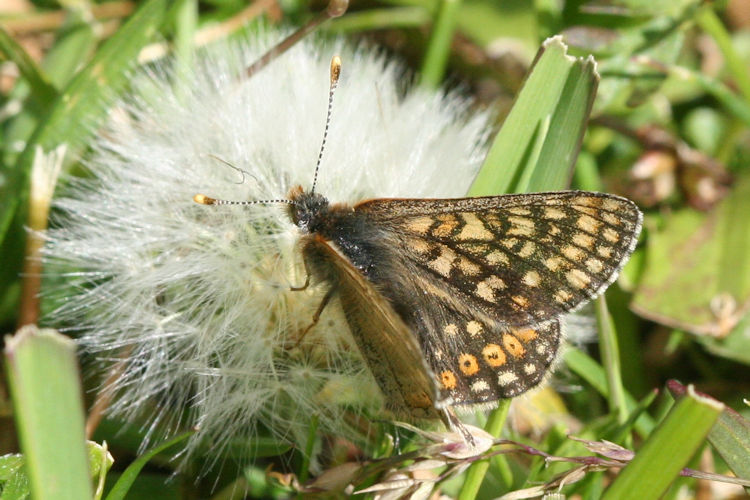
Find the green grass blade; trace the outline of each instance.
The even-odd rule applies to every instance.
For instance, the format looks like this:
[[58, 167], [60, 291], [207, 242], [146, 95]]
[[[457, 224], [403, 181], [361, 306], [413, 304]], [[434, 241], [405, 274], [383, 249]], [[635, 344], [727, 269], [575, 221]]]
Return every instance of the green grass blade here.
[[637, 498], [641, 500], [658, 499], [664, 494], [674, 480], [704, 442], [715, 421], [723, 409], [722, 404], [707, 397], [697, 395], [692, 388], [688, 387], [687, 395], [678, 401], [670, 412], [644, 443], [633, 459], [621, 472], [602, 497], [603, 500], [613, 500]]
[[153, 448], [133, 461], [122, 474], [107, 496], [105, 500], [120, 500], [124, 499], [142, 469], [154, 456], [179, 443], [186, 439], [194, 433], [194, 431], [190, 431], [179, 435]]
[[58, 95], [56, 90], [49, 81], [47, 77], [21, 46], [0, 26], [0, 52], [4, 53], [7, 59], [14, 62], [23, 78], [27, 81], [31, 90], [31, 96], [38, 107], [48, 106]]
[[196, 0], [179, 0], [174, 7], [174, 38], [173, 43], [175, 58], [180, 62], [180, 67], [191, 67], [194, 53], [194, 45], [193, 40], [198, 28], [199, 9]]
[[609, 409], [615, 416], [619, 424], [623, 424], [628, 419], [628, 413], [625, 400], [624, 391], [621, 375], [621, 364], [617, 334], [614, 322], [607, 308], [605, 297], [601, 296], [595, 302], [597, 329], [603, 365], [607, 374], [608, 398]]
[[92, 498], [93, 493], [84, 433], [84, 412], [74, 343], [69, 339], [52, 330], [39, 330], [34, 326], [23, 327], [15, 336], [7, 338], [5, 351], [9, 381], [15, 410], [16, 423], [34, 498], [65, 500], [78, 500]]
[[722, 21], [716, 13], [713, 5], [705, 5], [698, 10], [695, 16], [696, 23], [708, 34], [713, 38], [725, 59], [728, 68], [733, 78], [736, 85], [742, 94], [746, 102], [750, 103], [750, 74], [747, 63], [740, 56], [734, 48], [731, 37]]
[[440, 0], [438, 9], [421, 69], [420, 84], [430, 88], [436, 88], [442, 83], [446, 68], [457, 21], [457, 14], [461, 5], [461, 0]]
[[[92, 27], [88, 22], [81, 21], [66, 28], [64, 32], [56, 40], [55, 44], [45, 55], [41, 65], [42, 70], [55, 89], [61, 89], [68, 83], [78, 69], [85, 63], [96, 44], [96, 38]], [[51, 104], [52, 98], [42, 109], [37, 106], [26, 106], [8, 124], [3, 137], [5, 144], [9, 146], [3, 153], [3, 162], [7, 165], [15, 164], [18, 157], [21, 152], [12, 145], [19, 144], [25, 144], [34, 131], [41, 117], [45, 115]], [[24, 100], [29, 87], [17, 85], [14, 89], [14, 98]], [[59, 93], [55, 90], [55, 97]]]
[[319, 417], [316, 415], [312, 415], [308, 431], [307, 442], [301, 461], [302, 461], [298, 475], [299, 480], [301, 484], [305, 484], [309, 477], [310, 458], [313, 456], [315, 444], [317, 440]]
[[587, 151], [582, 151], [578, 157], [575, 169], [574, 178], [574, 185], [579, 189], [591, 191], [601, 191], [603, 188], [602, 180], [599, 174], [598, 166], [594, 155]]
[[[708, 436], [709, 441], [722, 457], [737, 477], [750, 480], [750, 422], [732, 409], [727, 408], [721, 415]], [[750, 494], [750, 488], [745, 487], [746, 492]]]
[[28, 174], [32, 163], [36, 145], [41, 145], [45, 151], [66, 143], [73, 148], [80, 146], [95, 132], [97, 124], [106, 116], [106, 105], [129, 81], [128, 76], [140, 49], [151, 40], [162, 22], [169, 4], [168, 0], [149, 0], [121, 27], [119, 31], [104, 43], [89, 64], [76, 75], [60, 95], [35, 131], [15, 165], [7, 174], [5, 182], [0, 185], [0, 242], [4, 239], [9, 224], [20, 200], [17, 194], [27, 192]]
[[725, 84], [712, 77], [685, 67], [679, 66], [666, 67], [651, 60], [646, 59], [642, 61], [648, 66], [656, 66], [656, 69], [676, 78], [682, 80], [688, 85], [694, 84], [716, 99], [726, 111], [745, 124], [745, 126], [750, 126], [750, 103], [745, 100], [736, 94]]
[[528, 186], [530, 191], [558, 189], [569, 187], [577, 157], [586, 128], [598, 85], [598, 77], [594, 60], [590, 57], [586, 59], [576, 59], [570, 62], [569, 71], [563, 88], [550, 119], [549, 130]]
[[348, 13], [344, 16], [332, 19], [328, 25], [324, 25], [322, 29], [336, 33], [357, 33], [363, 31], [381, 29], [414, 28], [426, 25], [431, 19], [430, 12], [422, 7], [396, 7], [392, 8], [369, 9], [357, 12]]
[[554, 37], [545, 42], [527, 79], [501, 129], [495, 138], [485, 162], [470, 191], [471, 196], [477, 196], [515, 192], [563, 189], [568, 186], [597, 88], [598, 78], [593, 59], [574, 58], [567, 55], [565, 46], [559, 37]]
[[[566, 366], [584, 380], [605, 398], [609, 398], [608, 391], [607, 376], [604, 369], [594, 360], [589, 356], [576, 348], [568, 347], [564, 354], [564, 359]], [[653, 419], [646, 413], [642, 413], [636, 420], [634, 427], [640, 435], [645, 437], [651, 432], [655, 425]], [[629, 393], [625, 392], [624, 396], [627, 407], [629, 413], [635, 412], [639, 405], [636, 401]]]
[[[469, 192], [470, 196], [478, 196], [517, 192], [553, 190], [566, 188], [570, 180], [595, 94], [598, 80], [593, 59], [577, 59], [567, 55], [565, 46], [558, 36], [544, 43], [526, 81], [500, 131], [496, 136], [487, 158]], [[473, 499], [480, 488], [488, 467], [485, 462], [473, 465], [462, 488], [459, 499]], [[490, 414], [488, 423], [496, 427], [487, 431], [498, 437], [507, 414], [508, 402], [503, 401], [499, 407]], [[564, 127], [554, 131], [553, 127]]]
[[626, 421], [612, 431], [611, 436], [608, 440], [618, 443], [626, 442], [632, 447], [630, 443], [630, 434], [636, 426], [636, 422], [643, 416], [648, 416], [646, 412], [656, 399], [659, 394], [658, 390], [655, 389], [650, 392], [641, 400], [636, 403], [634, 408], [630, 409]]

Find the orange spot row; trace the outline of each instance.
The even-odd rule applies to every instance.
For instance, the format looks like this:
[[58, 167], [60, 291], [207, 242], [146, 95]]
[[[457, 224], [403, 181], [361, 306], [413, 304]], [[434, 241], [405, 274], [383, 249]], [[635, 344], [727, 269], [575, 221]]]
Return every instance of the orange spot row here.
[[[487, 365], [494, 368], [504, 365], [507, 361], [506, 351], [516, 359], [520, 359], [524, 357], [526, 353], [523, 343], [528, 342], [538, 337], [538, 331], [531, 329], [516, 330], [520, 339], [509, 333], [503, 334], [502, 339], [504, 350], [500, 345], [492, 343], [486, 345], [482, 351], [482, 356]], [[477, 359], [474, 355], [466, 353], [461, 353], [458, 359], [459, 369], [464, 376], [473, 376], [481, 370]], [[452, 390], [456, 388], [457, 384], [457, 378], [455, 372], [446, 370], [440, 373], [440, 381], [443, 388], [447, 390]]]

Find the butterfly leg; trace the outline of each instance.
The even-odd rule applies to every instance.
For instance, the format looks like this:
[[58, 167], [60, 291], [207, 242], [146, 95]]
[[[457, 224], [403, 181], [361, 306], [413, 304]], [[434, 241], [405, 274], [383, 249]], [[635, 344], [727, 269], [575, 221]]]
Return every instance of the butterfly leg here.
[[292, 291], [302, 291], [306, 290], [309, 286], [310, 282], [310, 274], [307, 261], [308, 260], [304, 259], [303, 262], [305, 270], [306, 279], [303, 285], [299, 287], [291, 286], [290, 289]]
[[323, 311], [330, 301], [335, 292], [337, 288], [333, 285], [327, 292], [323, 298], [317, 309], [313, 315], [311, 323], [304, 329], [295, 343], [293, 347], [294, 348], [298, 347], [304, 338], [307, 333], [317, 324]]

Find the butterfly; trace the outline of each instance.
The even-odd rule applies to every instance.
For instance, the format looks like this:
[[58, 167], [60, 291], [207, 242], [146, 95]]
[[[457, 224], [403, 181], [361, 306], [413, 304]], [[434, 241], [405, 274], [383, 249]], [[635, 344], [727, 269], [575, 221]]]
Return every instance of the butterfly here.
[[[450, 199], [369, 199], [353, 205], [333, 203], [315, 191], [317, 168], [311, 191], [295, 186], [286, 199], [234, 203], [196, 194], [195, 201], [206, 205], [286, 202], [290, 219], [299, 229], [301, 250], [309, 280], [328, 284], [327, 292], [314, 316], [313, 326], [330, 300], [337, 295], [356, 344], [385, 397], [387, 408], [399, 417], [428, 418], [443, 416], [441, 409], [490, 403], [517, 396], [540, 384], [553, 363], [561, 341], [561, 316], [574, 310], [604, 291], [615, 279], [636, 245], [643, 215], [632, 201], [613, 195], [580, 191], [568, 191]], [[333, 58], [326, 133], [330, 118], [331, 104], [340, 68]]]

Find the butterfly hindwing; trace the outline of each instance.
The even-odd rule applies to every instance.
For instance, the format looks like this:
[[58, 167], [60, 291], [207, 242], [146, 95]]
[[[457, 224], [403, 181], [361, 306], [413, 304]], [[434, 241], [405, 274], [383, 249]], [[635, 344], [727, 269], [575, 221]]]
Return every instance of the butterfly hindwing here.
[[440, 386], [441, 400], [448, 401], [450, 405], [461, 406], [489, 403], [505, 398], [515, 397], [531, 389], [540, 383], [554, 361], [561, 340], [560, 323], [556, 319], [539, 326], [507, 329], [495, 324], [489, 324], [457, 315], [446, 315], [441, 336], [429, 336], [425, 338], [424, 351]]

